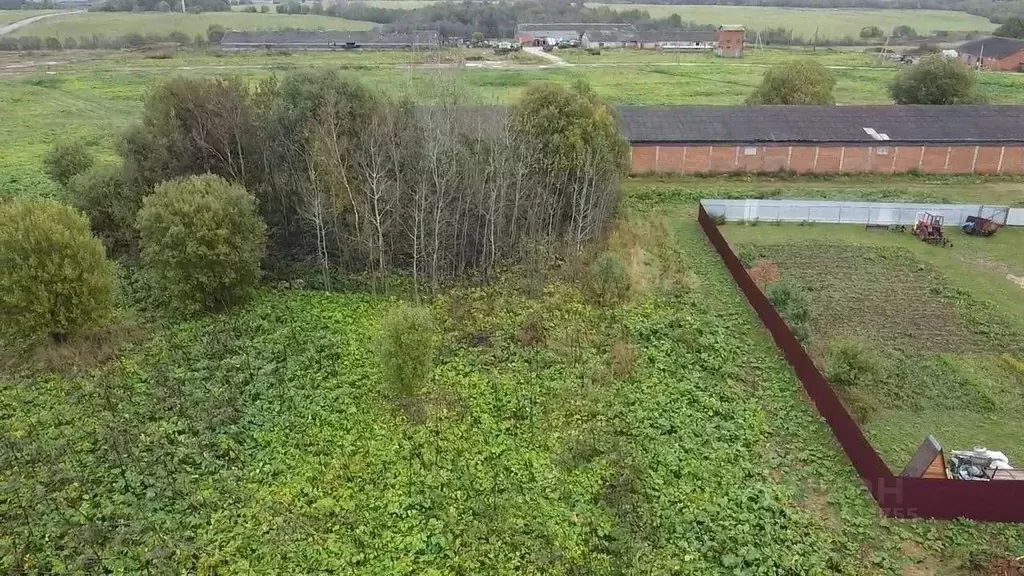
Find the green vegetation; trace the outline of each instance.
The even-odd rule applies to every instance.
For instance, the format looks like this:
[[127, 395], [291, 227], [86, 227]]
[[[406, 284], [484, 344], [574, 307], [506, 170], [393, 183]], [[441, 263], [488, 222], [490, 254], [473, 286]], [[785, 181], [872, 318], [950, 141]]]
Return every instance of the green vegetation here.
[[[1024, 179], [979, 177], [689, 178], [619, 180], [622, 148], [604, 103], [743, 102], [767, 67], [792, 53], [771, 50], [729, 63], [705, 58], [693, 66], [642, 65], [490, 70], [393, 69], [407, 54], [201, 55], [155, 60], [119, 54], [0, 82], [0, 107], [19, 111], [0, 126], [0, 194], [63, 197], [83, 207], [106, 243], [123, 253], [120, 313], [141, 312], [148, 336], [129, 343], [115, 329], [91, 363], [0, 365], [0, 571], [39, 573], [447, 573], [588, 574], [658, 573], [901, 574], [941, 567], [952, 573], [980, 572], [990, 560], [1024, 555], [1024, 527], [884, 519], [694, 222], [698, 198], [790, 196], [1024, 204]], [[724, 226], [723, 231], [751, 257], [775, 261], [783, 278], [771, 294], [791, 322], [807, 325], [808, 346], [836, 379], [886, 459], [897, 471], [927, 432], [956, 448], [982, 441], [1020, 461], [1021, 355], [1024, 292], [1004, 275], [1024, 277], [1020, 231], [1004, 230], [992, 238], [956, 238], [952, 249], [935, 249], [905, 235], [820, 226], [768, 226]], [[253, 297], [216, 316], [150, 318], [140, 309], [130, 236], [115, 235], [147, 193], [139, 220], [142, 262], [166, 292], [206, 309], [251, 288]], [[480, 137], [440, 109], [414, 116], [402, 96], [421, 102], [517, 102], [502, 145]], [[855, 67], [834, 70], [841, 101], [883, 101], [893, 68], [874, 68], [871, 56], [821, 52], [819, 61]], [[99, 165], [71, 179], [66, 192], [44, 176], [43, 158], [54, 141], [79, 140], [97, 151]], [[257, 210], [269, 221], [275, 281], [254, 288], [262, 229]], [[1001, 102], [1021, 99], [1016, 75], [980, 74], [980, 84]], [[88, 237], [85, 220], [75, 215], [76, 235]], [[209, 78], [226, 70], [240, 74], [234, 81]], [[228, 281], [231, 297], [208, 297]]]
[[74, 177], [68, 184], [64, 198], [67, 202], [84, 213], [88, 217], [93, 233], [103, 241], [108, 253], [114, 256], [129, 253], [136, 244], [135, 222], [137, 213], [141, 205], [141, 193], [136, 187], [130, 186], [125, 181], [123, 170], [120, 165], [104, 164], [90, 169]]
[[630, 284], [624, 261], [619, 255], [611, 251], [607, 251], [600, 254], [591, 265], [587, 279], [587, 288], [588, 294], [593, 301], [602, 306], [611, 307], [621, 304], [628, 295]]
[[747, 99], [747, 103], [753, 105], [835, 105], [834, 89], [836, 81], [831, 72], [819, 63], [812, 60], [795, 60], [788, 63], [770, 68], [765, 74], [760, 85]]
[[217, 176], [207, 174], [162, 183], [144, 200], [138, 216], [142, 271], [152, 283], [154, 292], [172, 306], [186, 312], [223, 310], [248, 299], [260, 276], [259, 264], [264, 252], [266, 240], [266, 226], [257, 214], [254, 198], [240, 186], [231, 184]]
[[[709, 195], [756, 196], [776, 186], [807, 191], [817, 186], [853, 196], [873, 190], [872, 180], [637, 180], [630, 183], [609, 242], [629, 273], [631, 298], [616, 308], [593, 307], [557, 268], [536, 299], [522, 295], [518, 269], [486, 286], [452, 287], [428, 304], [441, 340], [412, 417], [381, 369], [377, 347], [381, 326], [401, 304], [375, 295], [261, 289], [253, 302], [221, 316], [173, 323], [108, 364], [81, 377], [25, 374], [0, 378], [4, 448], [0, 463], [10, 479], [0, 501], [6, 529], [0, 536], [0, 558], [29, 572], [72, 571], [440, 572], [589, 573], [685, 571], [708, 574], [762, 569], [782, 573], [895, 574], [929, 565], [974, 572], [994, 558], [1024, 554], [1024, 531], [1020, 526], [884, 520], [694, 223], [696, 199]], [[900, 177], [888, 180], [893, 194], [987, 194], [1020, 182]], [[726, 233], [788, 229], [726, 226]]]
[[405, 305], [397, 305], [384, 319], [380, 337], [380, 361], [383, 371], [385, 383], [391, 387], [397, 395], [409, 400], [420, 394], [427, 383], [433, 368], [433, 362], [437, 346], [437, 336], [431, 310], [427, 308]]
[[19, 199], [0, 201], [0, 340], [6, 350], [29, 348], [47, 338], [55, 342], [65, 342], [68, 337], [81, 329], [106, 318], [110, 314], [113, 283], [111, 266], [106, 260], [102, 244], [91, 236], [86, 219], [72, 208], [54, 203]]
[[766, 287], [765, 294], [779, 313], [789, 325], [794, 335], [802, 343], [806, 343], [810, 337], [808, 325], [811, 319], [811, 313], [809, 305], [802, 289], [797, 285], [787, 282], [773, 282]]
[[795, 283], [806, 293], [811, 311], [809, 349], [837, 384], [851, 411], [863, 422], [869, 438], [893, 469], [900, 470], [926, 435], [933, 434], [950, 450], [982, 445], [1001, 448], [1017, 461], [1024, 459], [1024, 433], [1018, 416], [1024, 408], [1019, 390], [1022, 375], [1016, 370], [1024, 352], [1024, 291], [1012, 279], [1024, 275], [1024, 257], [1011, 249], [1024, 239], [1020, 230], [1006, 228], [991, 238], [967, 237], [951, 229], [953, 248], [934, 248], [905, 233], [875, 232], [856, 226], [766, 226], [725, 226], [723, 230], [730, 242], [778, 266], [782, 281]]
[[963, 61], [936, 54], [924, 58], [899, 74], [890, 86], [890, 93], [897, 104], [944, 105], [979, 103], [983, 98], [976, 92], [974, 71]]
[[197, 14], [146, 12], [139, 13], [125, 12], [89, 12], [49, 18], [24, 27], [14, 32], [14, 36], [56, 37], [60, 38], [101, 36], [109, 38], [137, 34], [153, 34], [165, 36], [173, 32], [180, 32], [192, 37], [198, 34], [205, 35], [210, 25], [219, 25], [229, 30], [269, 30], [289, 28], [332, 30], [370, 30], [373, 23], [352, 21], [334, 17], [310, 15], [260, 14], [237, 12], [208, 12]]
[[993, 33], [993, 35], [997, 36], [1013, 38], [1024, 38], [1024, 18], [1015, 17], [1013, 18], [1009, 18], [1000, 25]]
[[953, 31], [990, 31], [996, 26], [986, 18], [961, 12], [934, 10], [896, 10], [826, 9], [748, 6], [637, 4], [600, 4], [587, 2], [588, 7], [606, 6], [615, 10], [641, 9], [649, 12], [652, 17], [665, 17], [677, 13], [683, 21], [691, 21], [703, 24], [744, 24], [749, 32], [774, 28], [787, 28], [806, 39], [811, 39], [817, 34], [818, 38], [835, 40], [847, 37], [858, 37], [861, 30], [868, 26], [876, 26], [884, 30], [891, 30], [897, 26], [906, 24], [925, 34], [940, 30]]
[[43, 160], [44, 170], [53, 181], [64, 186], [75, 176], [89, 169], [93, 164], [95, 159], [86, 147], [79, 142], [60, 142], [47, 153]]

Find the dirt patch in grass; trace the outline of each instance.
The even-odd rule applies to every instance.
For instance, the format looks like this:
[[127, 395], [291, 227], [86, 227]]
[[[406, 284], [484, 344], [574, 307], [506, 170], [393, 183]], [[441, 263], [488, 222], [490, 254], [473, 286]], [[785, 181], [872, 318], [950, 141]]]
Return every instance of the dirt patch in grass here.
[[995, 559], [985, 567], [981, 573], [984, 576], [1024, 576], [1024, 557], [1015, 559], [1011, 558]]
[[749, 273], [753, 280], [760, 286], [763, 286], [778, 281], [780, 277], [780, 273], [778, 265], [770, 260], [760, 259], [750, 268]]

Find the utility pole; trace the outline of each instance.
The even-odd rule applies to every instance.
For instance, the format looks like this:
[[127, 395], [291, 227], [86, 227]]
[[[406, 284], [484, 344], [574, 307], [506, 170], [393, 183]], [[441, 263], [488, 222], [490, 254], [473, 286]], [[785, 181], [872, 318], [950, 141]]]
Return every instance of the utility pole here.
[[181, 0], [181, 9], [182, 13], [186, 13], [186, 9], [185, 0]]

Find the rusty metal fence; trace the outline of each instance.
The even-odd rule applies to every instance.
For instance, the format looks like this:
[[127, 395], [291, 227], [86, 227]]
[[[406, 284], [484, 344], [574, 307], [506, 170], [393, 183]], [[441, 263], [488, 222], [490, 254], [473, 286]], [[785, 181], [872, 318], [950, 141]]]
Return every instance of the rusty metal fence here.
[[881, 510], [886, 516], [898, 518], [968, 519], [981, 521], [1024, 522], [1024, 481], [996, 481], [984, 482], [898, 477], [892, 472], [868, 441], [861, 429], [785, 322], [747, 272], [702, 204], [698, 213], [698, 221], [708, 240], [720, 256], [727, 269], [773, 339], [827, 424]]

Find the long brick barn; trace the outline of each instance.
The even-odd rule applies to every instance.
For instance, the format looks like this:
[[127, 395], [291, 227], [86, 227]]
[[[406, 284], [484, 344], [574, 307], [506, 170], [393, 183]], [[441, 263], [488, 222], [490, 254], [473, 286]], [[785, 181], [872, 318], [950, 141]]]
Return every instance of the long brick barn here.
[[617, 111], [624, 134], [630, 142], [632, 171], [685, 174], [790, 171], [798, 173], [887, 173], [918, 172], [932, 174], [1024, 174], [1024, 106], [880, 106], [740, 106], [619, 107]]

